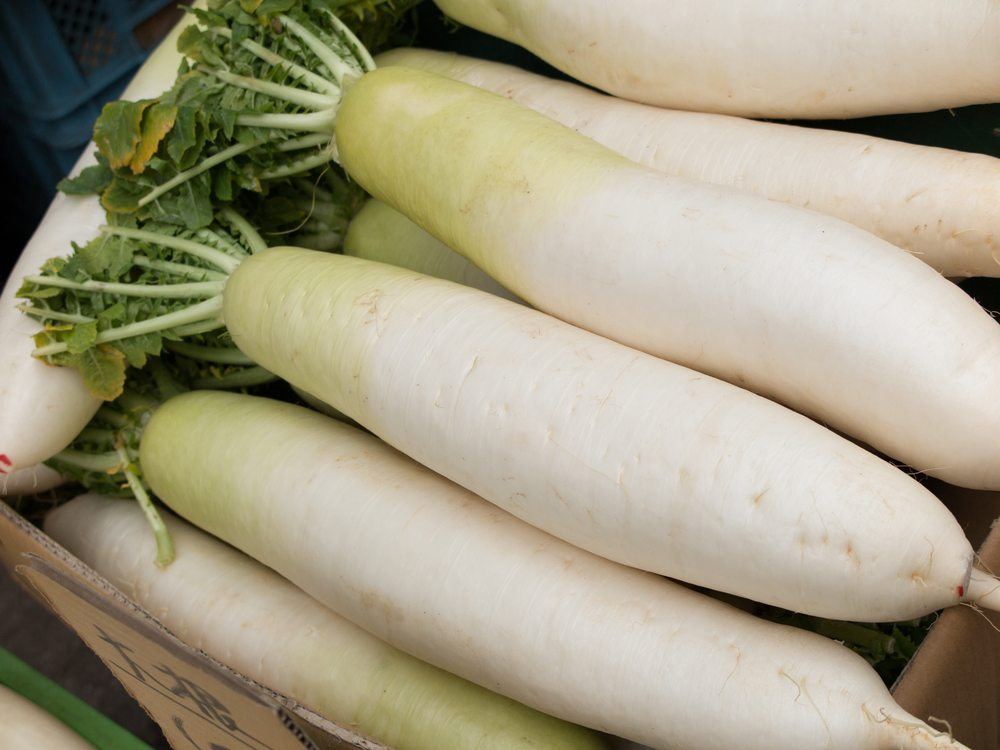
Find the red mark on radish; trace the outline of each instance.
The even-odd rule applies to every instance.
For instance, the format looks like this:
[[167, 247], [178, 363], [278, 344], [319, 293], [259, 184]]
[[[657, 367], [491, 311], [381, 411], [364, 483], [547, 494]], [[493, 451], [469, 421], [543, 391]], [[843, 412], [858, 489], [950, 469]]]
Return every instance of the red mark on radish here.
[[960, 598], [964, 597], [965, 590], [965, 586], [960, 585], [956, 587], [956, 591], [957, 593]]
[[[12, 462], [10, 458], [5, 454], [0, 454], [0, 463], [6, 466], [11, 466]], [[1, 467], [0, 468], [0, 474], [8, 474], [7, 470]]]

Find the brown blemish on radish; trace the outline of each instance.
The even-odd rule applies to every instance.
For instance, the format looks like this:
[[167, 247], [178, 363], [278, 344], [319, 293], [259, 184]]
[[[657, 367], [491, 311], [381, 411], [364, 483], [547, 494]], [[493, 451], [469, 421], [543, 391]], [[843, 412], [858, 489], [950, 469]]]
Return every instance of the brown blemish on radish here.
[[729, 644], [729, 649], [735, 653], [735, 659], [733, 668], [727, 677], [720, 689], [719, 694], [721, 695], [724, 691], [730, 680], [736, 672], [740, 665], [742, 653], [740, 649], [734, 644]]
[[348, 587], [353, 591], [359, 595], [362, 606], [367, 609], [381, 612], [387, 623], [398, 622], [402, 622], [405, 618], [404, 612], [401, 608], [394, 604], [377, 592], [372, 590], [365, 590], [354, 587]]
[[861, 563], [859, 557], [854, 549], [852, 544], [848, 543], [846, 549], [846, 554], [848, 557], [856, 567], [860, 567]]

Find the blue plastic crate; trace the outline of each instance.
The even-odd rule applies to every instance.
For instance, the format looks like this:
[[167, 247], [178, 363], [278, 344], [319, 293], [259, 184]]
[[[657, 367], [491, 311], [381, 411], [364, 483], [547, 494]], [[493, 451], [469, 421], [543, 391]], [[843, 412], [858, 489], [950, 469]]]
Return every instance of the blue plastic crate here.
[[6, 150], [16, 155], [23, 187], [29, 194], [23, 199], [41, 211], [51, 198], [57, 182], [69, 171], [90, 139], [94, 122], [105, 103], [116, 98], [150, 50], [142, 48], [133, 33], [136, 27], [166, 6], [179, 4], [177, 0], [0, 0], [0, 91], [5, 105], [0, 108], [0, 120], [8, 142]]
[[15, 114], [35, 120], [51, 121], [68, 116], [112, 86], [140, 63], [146, 54], [132, 35], [135, 27], [166, 4], [165, 0], [3, 0], [0, 4], [0, 47], [5, 53], [0, 58], [0, 75], [7, 105]]

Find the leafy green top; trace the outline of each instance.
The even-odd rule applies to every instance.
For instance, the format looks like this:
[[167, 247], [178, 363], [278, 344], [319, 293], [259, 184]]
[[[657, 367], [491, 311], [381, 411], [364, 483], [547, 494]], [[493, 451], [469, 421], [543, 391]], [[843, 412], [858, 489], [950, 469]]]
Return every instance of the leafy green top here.
[[109, 212], [128, 214], [139, 220], [177, 224], [192, 230], [211, 224], [215, 206], [232, 201], [242, 192], [267, 193], [267, 181], [328, 166], [333, 154], [332, 127], [344, 84], [375, 66], [364, 44], [377, 48], [391, 41], [402, 16], [420, 0], [211, 0], [207, 9], [190, 10], [198, 21], [183, 32], [177, 46], [186, 57], [173, 88], [155, 100], [108, 103], [94, 127], [101, 163], [59, 186], [68, 193], [100, 192], [102, 203]]
[[165, 357], [151, 357], [146, 368], [130, 376], [127, 388], [112, 402], [104, 406], [68, 447], [46, 462], [63, 476], [74, 480], [90, 490], [107, 495], [133, 498], [139, 502], [155, 535], [157, 546], [157, 563], [166, 566], [174, 557], [173, 546], [168, 531], [149, 495], [138, 460], [141, 436], [147, 422], [159, 405], [173, 396], [193, 388], [216, 387], [248, 387], [274, 379], [268, 372], [263, 378], [257, 373], [260, 369], [240, 360], [241, 355], [225, 341], [224, 333], [209, 335], [209, 344], [188, 345], [192, 357], [174, 352]]
[[36, 335], [36, 354], [52, 364], [77, 368], [93, 393], [108, 401], [123, 393], [126, 366], [143, 367], [148, 356], [160, 354], [165, 341], [175, 341], [221, 328], [221, 292], [226, 276], [249, 254], [266, 246], [263, 240], [234, 212], [226, 209], [212, 226], [193, 231], [167, 223], [124, 221], [104, 227], [98, 236], [84, 246], [75, 245], [69, 258], [54, 258], [46, 262], [38, 275], [26, 277], [17, 295], [27, 301], [19, 309], [43, 323], [43, 330]]

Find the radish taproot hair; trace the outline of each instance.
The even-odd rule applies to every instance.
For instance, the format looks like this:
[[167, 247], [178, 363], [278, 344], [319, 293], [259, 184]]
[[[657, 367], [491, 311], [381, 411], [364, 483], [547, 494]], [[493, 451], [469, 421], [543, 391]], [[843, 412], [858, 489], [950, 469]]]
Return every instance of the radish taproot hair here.
[[[336, 153], [344, 169], [366, 190], [469, 259], [513, 293], [539, 309], [630, 346], [747, 387], [834, 427], [921, 471], [969, 488], [1000, 488], [1000, 453], [991, 437], [1000, 423], [1000, 403], [992, 397], [1000, 382], [1000, 327], [969, 296], [907, 253], [845, 221], [728, 188], [676, 178], [636, 164], [544, 116], [491, 93], [420, 70], [402, 67], [378, 68], [350, 32], [319, 6], [310, 4], [253, 28], [254, 39], [235, 44], [223, 25], [190, 31], [188, 49], [198, 62], [177, 90], [216, 91], [204, 100], [205, 111], [215, 111], [231, 99], [249, 109], [232, 117], [234, 148], [246, 152], [224, 168], [261, 179], [318, 166]], [[174, 178], [151, 187], [129, 170], [117, 170], [114, 190], [149, 208], [178, 185]], [[285, 144], [309, 143], [316, 153], [273, 171]], [[239, 67], [238, 77], [219, 67], [219, 59]], [[211, 168], [210, 158], [194, 169]]]
[[[67, 250], [74, 240], [87, 242], [105, 221], [105, 213], [96, 196], [57, 194], [41, 222], [22, 252], [0, 296], [0, 332], [5, 343], [0, 359], [0, 494], [17, 494], [55, 486], [57, 480], [50, 472], [34, 467], [66, 447], [87, 423], [99, 407], [100, 401], [91, 394], [78, 374], [70, 369], [49, 367], [31, 356], [31, 337], [41, 329], [35, 318], [20, 313], [46, 307], [44, 298], [19, 305], [16, 300], [22, 277], [35, 271], [48, 259]], [[176, 47], [179, 36], [190, 20], [186, 18], [167, 36], [145, 62], [125, 90], [123, 98], [144, 100], [158, 96], [173, 83], [182, 58]], [[97, 174], [101, 168], [96, 165], [91, 142], [72, 171], [75, 176]], [[8, 477], [16, 472], [17, 478]]]
[[0, 682], [0, 746], [5, 750], [96, 750], [93, 746], [74, 731], [34, 703]]
[[180, 556], [166, 571], [152, 564], [152, 541], [145, 533], [145, 519], [134, 504], [89, 494], [49, 512], [44, 530], [188, 644], [206, 653], [249, 678], [362, 735], [397, 750], [529, 750], [597, 750], [606, 746], [594, 733], [551, 718], [428, 665], [384, 643], [334, 613], [266, 567], [166, 513], [165, 520]]
[[992, 156], [921, 146], [858, 134], [754, 121], [728, 116], [668, 110], [616, 99], [567, 82], [550, 79], [508, 65], [431, 50], [400, 48], [376, 56], [378, 65], [403, 65], [428, 70], [503, 95], [558, 121], [637, 162], [675, 176], [735, 187], [844, 219], [904, 249], [948, 277], [1000, 276], [1000, 160]]
[[343, 616], [395, 646], [444, 669], [555, 716], [661, 748], [676, 750], [828, 750], [897, 750], [964, 747], [901, 710], [865, 661], [840, 645], [811, 633], [765, 622], [671, 582], [593, 556], [524, 523], [404, 457], [370, 435], [300, 407], [248, 396], [203, 392], [172, 398], [152, 416], [142, 440], [141, 461], [153, 489], [177, 513], [269, 566]]
[[[125, 322], [99, 333], [112, 346], [138, 328], [148, 335], [162, 319], [221, 317], [241, 356], [327, 403], [420, 462], [550, 533], [611, 559], [745, 597], [827, 617], [867, 621], [904, 620], [965, 600], [980, 601], [990, 578], [970, 586], [973, 551], [953, 517], [928, 490], [898, 469], [801, 415], [734, 386], [621, 345], [493, 295], [377, 262], [292, 248], [272, 248], [244, 258], [223, 282], [208, 313], [202, 301], [181, 300], [157, 319]], [[72, 325], [35, 351], [40, 356], [57, 357], [80, 338]], [[720, 554], [736, 547], [746, 550], [753, 563]], [[76, 289], [66, 289], [54, 301], [74, 306]], [[42, 289], [54, 278], [42, 274], [32, 282]], [[223, 238], [224, 226], [208, 230]], [[114, 287], [127, 295], [128, 282]]]
[[994, 0], [883, 0], [874, 5], [867, 0], [748, 0], [736, 7], [724, 0], [701, 0], [695, 3], [631, 0], [609, 3], [598, 0], [570, 3], [529, 0], [434, 0], [441, 9], [458, 22], [522, 46], [575, 78], [620, 97], [665, 107], [757, 117], [826, 119], [924, 111], [1000, 101], [1000, 9]]
[[[43, 464], [38, 464], [25, 468], [16, 470], [8, 474], [0, 476], [0, 497], [5, 496], [15, 497], [40, 493], [56, 488], [63, 484], [65, 480], [58, 472]], [[88, 393], [87, 400], [92, 397]]]

